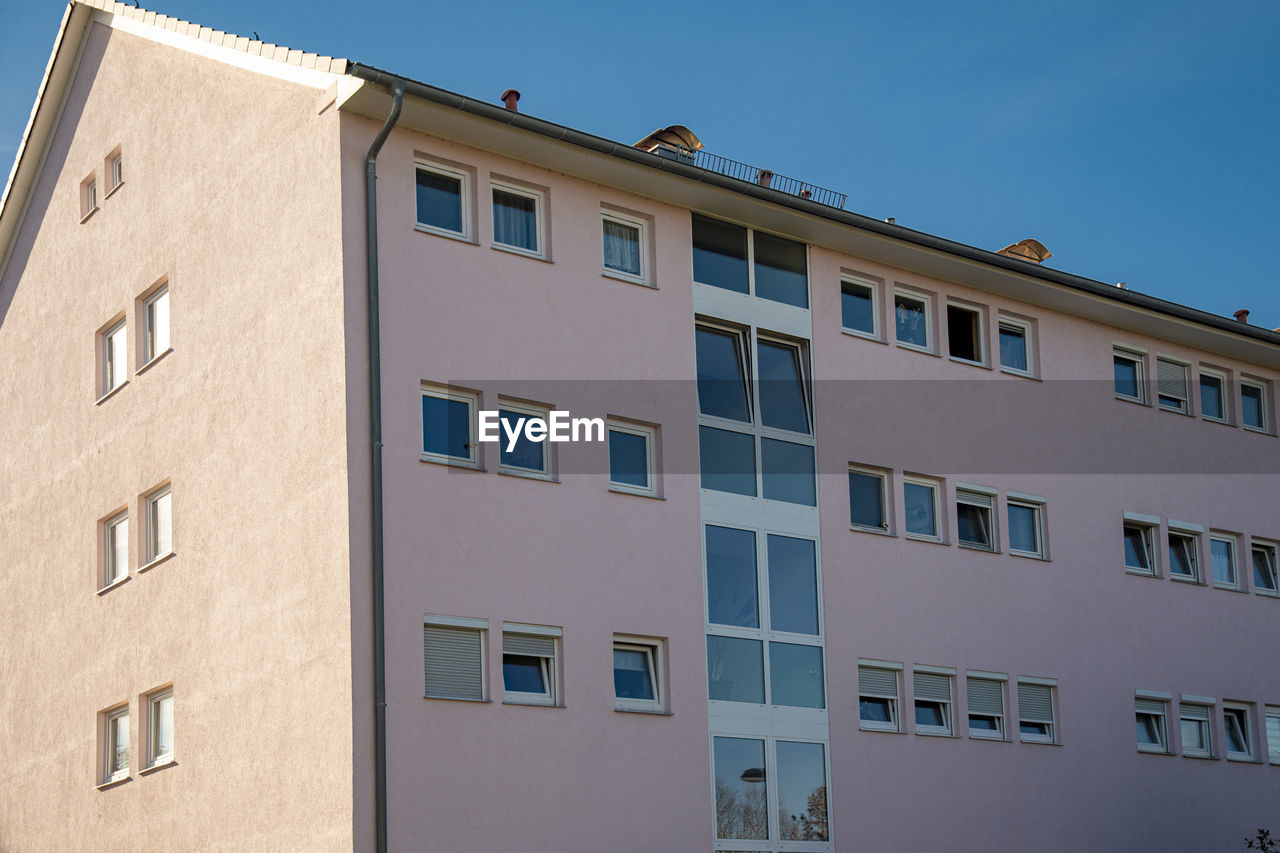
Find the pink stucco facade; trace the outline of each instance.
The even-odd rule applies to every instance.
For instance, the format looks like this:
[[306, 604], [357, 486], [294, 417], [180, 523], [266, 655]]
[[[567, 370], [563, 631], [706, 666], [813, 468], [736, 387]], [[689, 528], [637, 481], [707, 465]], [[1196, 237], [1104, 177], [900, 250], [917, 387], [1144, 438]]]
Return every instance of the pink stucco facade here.
[[[1279, 541], [1280, 441], [1276, 434], [1280, 339], [1053, 282], [1032, 267], [953, 256], [750, 188], [719, 185], [411, 93], [378, 158], [389, 849], [436, 851], [1230, 850], [1278, 817], [1265, 716], [1280, 700], [1274, 631], [1280, 599], [1255, 586], [1250, 555]], [[107, 5], [79, 11], [84, 43], [0, 276], [0, 355], [9, 366], [0, 414], [6, 476], [0, 482], [7, 594], [0, 708], [11, 733], [1, 748], [0, 851], [103, 848], [372, 850], [375, 830], [365, 156], [391, 104], [386, 88], [312, 58], [307, 69], [231, 38], [221, 46]], [[708, 699], [706, 523], [813, 540], [820, 580], [821, 707], [802, 709]], [[716, 321], [786, 337], [805, 353], [816, 461], [815, 507], [701, 489], [696, 324]], [[423, 386], [463, 388], [482, 410], [508, 399], [653, 427], [655, 495], [611, 490], [607, 443], [557, 444], [546, 480], [502, 471], [496, 447], [481, 448], [476, 467], [442, 464], [424, 455]], [[821, 743], [826, 761], [827, 840], [717, 839], [714, 737]], [[807, 310], [694, 283], [693, 213], [805, 244]], [[427, 697], [423, 625], [443, 618], [483, 626], [481, 701]], [[503, 700], [503, 623], [555, 631], [555, 702], [543, 707]], [[1189, 416], [1115, 397], [1114, 347], [1143, 354], [1151, 401], [1158, 356], [1187, 364]], [[659, 714], [617, 709], [612, 654], [617, 638], [635, 638], [661, 651]], [[540, 192], [543, 258], [495, 247], [491, 182]], [[463, 238], [416, 228], [415, 162], [462, 174]], [[626, 282], [602, 269], [602, 213], [644, 222], [647, 285]], [[897, 731], [870, 731], [860, 718], [859, 661], [898, 673]], [[918, 734], [911, 708], [913, 672], [950, 673], [950, 736]], [[966, 674], [1003, 680], [1004, 739], [973, 738], [966, 723]], [[103, 785], [103, 713], [129, 704], [136, 750], [124, 781]], [[850, 466], [884, 476], [887, 532], [851, 526]], [[170, 291], [172, 351], [146, 365], [138, 332], [146, 299], [163, 280]], [[147, 697], [173, 687], [175, 761], [147, 768]], [[936, 484], [940, 542], [905, 535], [904, 476]], [[100, 400], [101, 333], [122, 317], [129, 324], [128, 384]], [[985, 366], [948, 358], [947, 304], [980, 311]], [[1017, 684], [1050, 687], [1053, 743], [1024, 742], [1018, 727]], [[993, 549], [959, 546], [956, 487], [990, 497]], [[929, 353], [895, 343], [894, 289], [928, 297]], [[172, 555], [147, 567], [146, 497], [167, 483], [173, 496]], [[128, 580], [103, 590], [103, 523], [126, 510], [130, 520]], [[1010, 554], [1009, 498], [1040, 507], [1043, 559]], [[81, 222], [80, 183], [119, 145], [126, 179]], [[1138, 750], [1134, 699], [1165, 695], [1168, 755]], [[1178, 706], [1211, 700], [1212, 758], [1184, 756]], [[874, 289], [879, 328], [867, 337], [842, 324], [842, 280]], [[1000, 371], [1000, 319], [1026, 324], [1031, 376]], [[1197, 534], [1201, 584], [1170, 578], [1169, 529]], [[1229, 424], [1206, 420], [1195, 380], [1204, 368], [1227, 378]], [[1151, 535], [1155, 576], [1125, 570], [1125, 519]], [[1209, 538], [1235, 541], [1238, 590], [1214, 587]], [[1228, 760], [1225, 708], [1247, 709], [1251, 759]], [[1264, 430], [1241, 426], [1240, 379], [1263, 388]]]

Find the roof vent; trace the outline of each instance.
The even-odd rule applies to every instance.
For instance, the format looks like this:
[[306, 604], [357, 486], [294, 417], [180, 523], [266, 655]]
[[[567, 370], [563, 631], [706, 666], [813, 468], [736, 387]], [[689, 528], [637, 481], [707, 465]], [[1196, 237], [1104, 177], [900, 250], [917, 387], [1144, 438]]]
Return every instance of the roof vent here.
[[1035, 239], [1025, 239], [1000, 250], [996, 253], [1008, 257], [1016, 258], [1039, 264], [1052, 256], [1045, 246]]
[[1234, 316], [1237, 321], [1246, 324], [1248, 323], [1248, 318], [1250, 313], [1249, 309], [1241, 309], [1234, 312]]
[[513, 112], [518, 112], [518, 101], [521, 96], [519, 91], [514, 89], [506, 89], [499, 98], [504, 102], [505, 108]]

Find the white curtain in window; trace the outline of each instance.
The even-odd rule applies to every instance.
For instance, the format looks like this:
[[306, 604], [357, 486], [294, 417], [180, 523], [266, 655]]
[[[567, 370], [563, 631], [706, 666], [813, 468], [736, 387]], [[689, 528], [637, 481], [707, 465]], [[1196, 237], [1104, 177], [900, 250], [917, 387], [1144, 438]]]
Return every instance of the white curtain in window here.
[[641, 272], [639, 230], [634, 227], [606, 219], [603, 224], [604, 250], [604, 267], [639, 276]]
[[538, 251], [536, 219], [536, 199], [495, 189], [493, 195], [494, 238], [497, 243], [524, 249], [533, 252]]

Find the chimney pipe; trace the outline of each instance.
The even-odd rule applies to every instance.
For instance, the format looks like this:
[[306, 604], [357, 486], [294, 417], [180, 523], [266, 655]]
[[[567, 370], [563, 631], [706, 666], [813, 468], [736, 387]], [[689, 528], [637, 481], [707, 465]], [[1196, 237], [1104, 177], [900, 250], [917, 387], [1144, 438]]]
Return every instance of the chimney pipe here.
[[499, 98], [504, 102], [505, 108], [513, 112], [518, 112], [518, 108], [517, 104], [520, 97], [520, 92], [514, 89], [506, 89]]
[[1241, 309], [1234, 312], [1235, 319], [1239, 322], [1247, 324], [1250, 311], [1247, 309]]
[[772, 170], [763, 169], [758, 172], [757, 180], [758, 184], [763, 187], [769, 187], [773, 176]]
[[807, 189], [802, 189], [799, 194], [799, 197], [803, 199], [811, 199], [811, 191]]

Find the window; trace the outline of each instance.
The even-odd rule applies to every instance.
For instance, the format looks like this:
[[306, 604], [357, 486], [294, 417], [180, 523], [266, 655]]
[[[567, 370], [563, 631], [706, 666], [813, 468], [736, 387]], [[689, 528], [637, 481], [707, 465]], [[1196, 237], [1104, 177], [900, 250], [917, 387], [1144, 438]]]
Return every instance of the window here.
[[953, 304], [947, 304], [947, 315], [948, 349], [951, 358], [957, 360], [975, 364], [985, 364], [984, 313], [979, 309]]
[[998, 740], [1005, 740], [1004, 709], [1004, 693], [1005, 677], [978, 673], [969, 673], [966, 677], [969, 732], [971, 738]]
[[915, 479], [905, 479], [904, 486], [905, 530], [908, 537], [940, 541], [938, 517], [938, 482]]
[[913, 672], [915, 728], [917, 734], [950, 736], [952, 732], [951, 713], [951, 687], [952, 675], [946, 670], [934, 671], [917, 667]]
[[481, 701], [485, 699], [485, 676], [483, 640], [488, 624], [485, 619], [428, 615], [424, 619], [425, 697]]
[[1033, 373], [1030, 344], [1031, 336], [1031, 322], [1001, 316], [999, 323], [1000, 366], [1004, 371], [1028, 375]]
[[1280, 764], [1280, 708], [1267, 706], [1265, 716], [1265, 722], [1269, 758], [1270, 764]]
[[1241, 379], [1241, 418], [1243, 425], [1247, 428], [1264, 432], [1268, 427], [1268, 422], [1265, 403], [1266, 397], [1264, 387], [1260, 384]]
[[110, 178], [111, 186], [111, 190], [118, 188], [123, 182], [122, 155], [118, 150], [108, 158], [108, 174]]
[[1164, 754], [1169, 753], [1168, 736], [1166, 724], [1166, 701], [1140, 697], [1135, 699], [1135, 710], [1137, 745], [1138, 751]]
[[478, 465], [478, 448], [475, 413], [479, 396], [472, 392], [449, 387], [424, 384], [421, 389], [422, 417], [422, 456], [423, 460], [465, 464], [473, 466]]
[[172, 525], [171, 490], [167, 486], [149, 496], [146, 501], [147, 539], [147, 564], [172, 553]]
[[1188, 370], [1186, 365], [1164, 357], [1156, 357], [1157, 377], [1157, 397], [1160, 408], [1183, 413], [1189, 413]]
[[1199, 552], [1199, 534], [1184, 530], [1173, 529], [1171, 524], [1168, 538], [1169, 550], [1169, 571], [1171, 579], [1197, 582], [1201, 581], [1198, 562]]
[[995, 550], [992, 521], [993, 517], [993, 495], [962, 489], [957, 489], [957, 524], [958, 538], [961, 545], [986, 550]]
[[606, 274], [641, 284], [649, 284], [648, 223], [644, 220], [610, 212], [602, 212], [602, 240], [603, 268]]
[[864, 664], [860, 662], [858, 668], [860, 727], [865, 730], [899, 732], [900, 728], [898, 713], [898, 682], [901, 664], [885, 665]]
[[655, 461], [654, 452], [656, 432], [654, 428], [642, 425], [609, 421], [609, 456], [610, 488], [615, 491], [652, 496], [656, 494]]
[[105, 396], [125, 383], [128, 371], [127, 348], [127, 324], [122, 319], [101, 334], [102, 360], [102, 377], [101, 396]]
[[1136, 352], [1116, 347], [1114, 351], [1114, 392], [1116, 397], [1142, 403], [1146, 402], [1144, 371], [1144, 356]]
[[1239, 581], [1236, 566], [1236, 543], [1234, 537], [1220, 536], [1210, 536], [1210, 550], [1213, 573], [1213, 582], [1215, 587], [1235, 589], [1239, 588]]
[[[755, 841], [829, 841], [826, 755], [826, 744], [770, 738], [727, 737], [717, 735], [713, 739], [716, 838]], [[753, 849], [769, 849], [753, 845]]]
[[166, 285], [148, 298], [144, 304], [144, 365], [170, 350], [170, 327], [169, 290]]
[[615, 706], [618, 710], [661, 711], [665, 708], [660, 675], [661, 669], [661, 646], [651, 641], [615, 637], [613, 651]]
[[[816, 548], [813, 540], [707, 524], [704, 529], [707, 594], [708, 695], [711, 700], [808, 708], [825, 708], [825, 691]], [[758, 566], [761, 553], [765, 564]]]
[[1277, 594], [1280, 590], [1277, 585], [1277, 546], [1273, 544], [1264, 544], [1255, 540], [1251, 548], [1255, 591], [1260, 593]]
[[148, 767], [156, 766], [173, 760], [174, 746], [174, 698], [172, 689], [153, 694], [148, 697]]
[[106, 713], [104, 721], [104, 767], [103, 782], [106, 783], [120, 780], [129, 776], [130, 764], [130, 742], [129, 709], [127, 705]]
[[120, 513], [104, 523], [104, 560], [103, 587], [108, 586], [127, 576], [129, 557], [128, 526], [128, 513]]
[[879, 339], [878, 320], [878, 285], [848, 280], [841, 280], [841, 302], [842, 326], [845, 331], [872, 338]]
[[493, 217], [493, 238], [495, 245], [536, 257], [546, 257], [544, 233], [544, 202], [545, 194], [541, 191], [494, 183], [492, 187]]
[[1225, 389], [1226, 385], [1225, 376], [1207, 371], [1202, 369], [1199, 377], [1200, 395], [1200, 412], [1205, 419], [1223, 422], [1227, 422], [1228, 418]]
[[1019, 680], [1018, 685], [1019, 723], [1021, 741], [1033, 743], [1055, 743], [1055, 724], [1053, 708], [1053, 691], [1055, 683], [1040, 680], [1032, 681]]
[[894, 310], [896, 329], [896, 339], [899, 345], [928, 352], [932, 351], [929, 314], [930, 308], [930, 297], [895, 290]]
[[1153, 545], [1155, 525], [1129, 518], [1127, 512], [1123, 530], [1124, 557], [1126, 569], [1131, 572], [1152, 575], [1156, 574]]
[[886, 533], [889, 529], [886, 501], [886, 491], [887, 479], [885, 473], [851, 468], [849, 472], [849, 483], [851, 518], [851, 527]]
[[[530, 418], [549, 419], [550, 411], [548, 407], [517, 403], [499, 398], [499, 428], [502, 439], [499, 452], [499, 471], [551, 480], [550, 453], [550, 441], [533, 441], [522, 427], [521, 421]], [[519, 433], [513, 447], [507, 438], [509, 430]]]
[[1010, 553], [1018, 556], [1044, 558], [1046, 553], [1044, 539], [1043, 502], [1009, 497], [1007, 511], [1009, 530]]
[[557, 704], [556, 640], [562, 635], [559, 628], [503, 623], [503, 664], [504, 702], [518, 704], [553, 705]]
[[801, 308], [808, 309], [807, 248], [805, 244], [693, 213], [692, 218], [693, 267], [695, 282]]
[[1213, 754], [1210, 721], [1211, 707], [1207, 705], [1193, 704], [1185, 702], [1180, 702], [1180, 726], [1183, 756], [1211, 758]]
[[80, 210], [82, 222], [98, 209], [98, 205], [96, 181], [96, 176], [92, 174], [82, 182], [80, 188]]
[[1234, 704], [1224, 703], [1223, 710], [1227, 756], [1228, 760], [1253, 761], [1253, 756], [1250, 706], [1246, 704]]
[[470, 239], [470, 175], [466, 171], [418, 161], [415, 165], [416, 200], [416, 224], [419, 229], [449, 236]]

